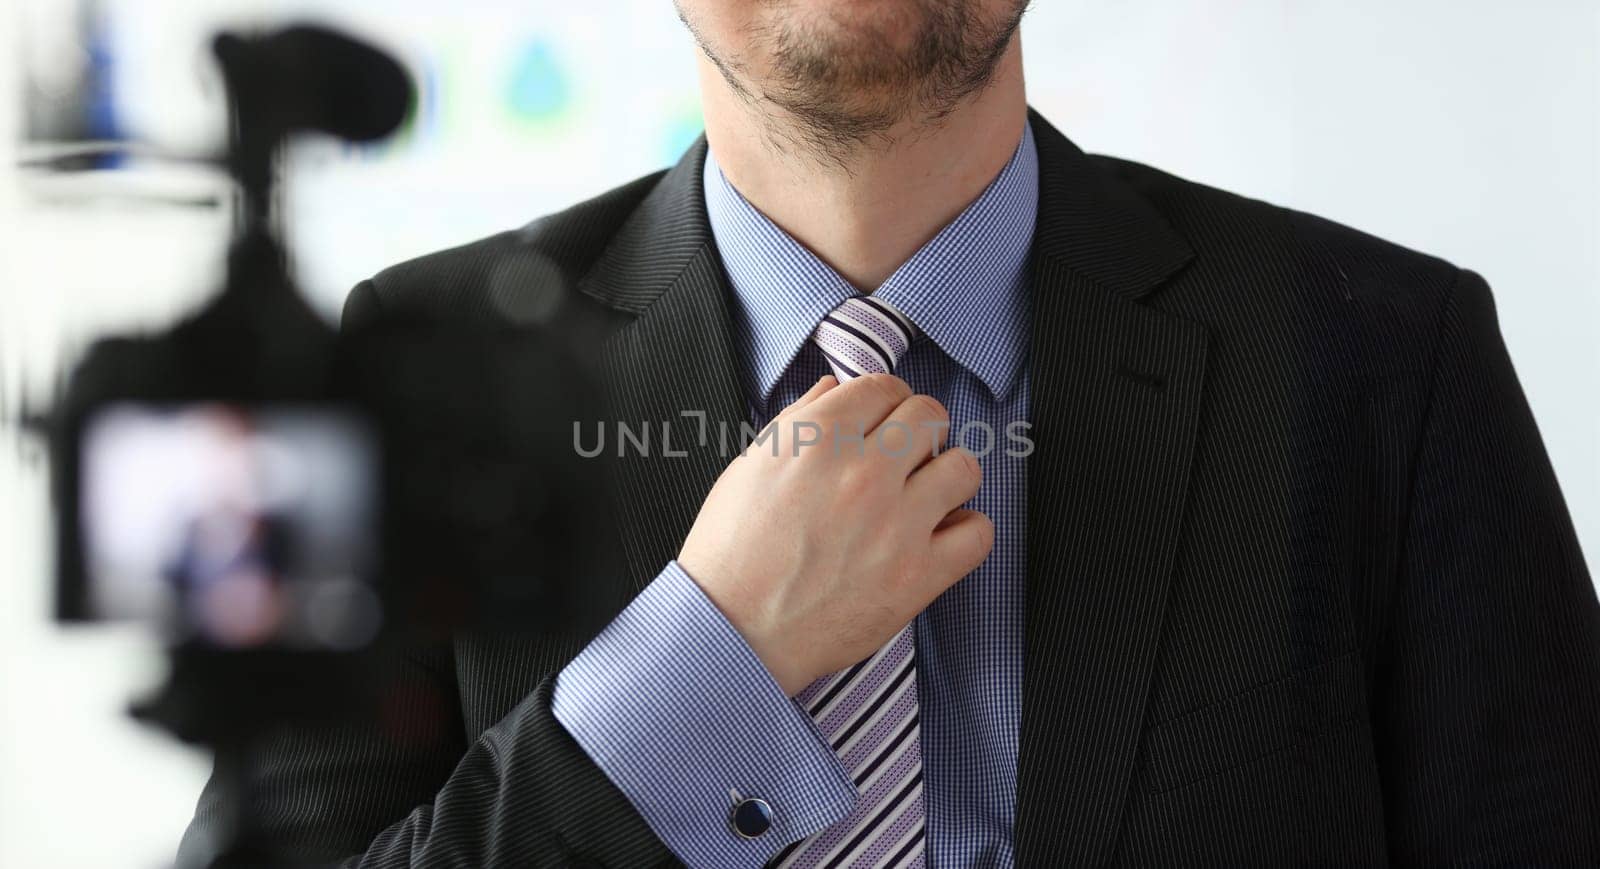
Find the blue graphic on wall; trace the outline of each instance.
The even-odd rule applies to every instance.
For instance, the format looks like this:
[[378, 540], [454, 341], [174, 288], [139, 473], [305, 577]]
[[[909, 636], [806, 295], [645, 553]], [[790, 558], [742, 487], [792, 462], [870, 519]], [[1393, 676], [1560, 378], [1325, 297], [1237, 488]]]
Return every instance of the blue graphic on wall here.
[[571, 90], [566, 73], [553, 46], [542, 38], [533, 38], [523, 47], [514, 61], [509, 81], [508, 102], [514, 116], [524, 121], [543, 122], [556, 120], [571, 104]]
[[681, 108], [666, 119], [661, 137], [661, 149], [660, 159], [669, 164], [676, 163], [683, 153], [700, 135], [704, 126], [703, 116], [698, 104], [691, 104]]

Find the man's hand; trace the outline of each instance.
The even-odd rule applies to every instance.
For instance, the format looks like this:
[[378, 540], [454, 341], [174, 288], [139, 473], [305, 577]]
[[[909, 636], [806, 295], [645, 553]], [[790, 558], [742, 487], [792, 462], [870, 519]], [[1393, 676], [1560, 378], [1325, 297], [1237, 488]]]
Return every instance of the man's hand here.
[[[945, 590], [981, 564], [993, 547], [994, 529], [988, 517], [959, 507], [977, 493], [982, 477], [977, 459], [963, 450], [938, 451], [948, 431], [948, 413], [935, 399], [914, 393], [901, 379], [883, 374], [860, 377], [841, 385], [827, 376], [771, 422], [777, 427], [778, 449], [759, 441], [727, 467], [705, 502], [677, 560], [744, 637], [787, 694], [793, 696], [817, 678], [849, 666], [871, 655]], [[797, 421], [799, 438], [817, 443], [796, 447]]]

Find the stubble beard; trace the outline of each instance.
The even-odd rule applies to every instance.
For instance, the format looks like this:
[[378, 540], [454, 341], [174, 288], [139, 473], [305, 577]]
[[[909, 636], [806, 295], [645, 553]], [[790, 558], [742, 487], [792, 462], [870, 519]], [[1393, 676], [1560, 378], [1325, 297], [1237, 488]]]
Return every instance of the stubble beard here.
[[983, 20], [968, 0], [917, 0], [906, 10], [913, 20], [898, 23], [912, 30], [896, 49], [878, 26], [854, 26], [847, 22], [807, 20], [791, 13], [788, 0], [765, 0], [772, 14], [747, 36], [753, 52], [764, 59], [762, 72], [755, 76], [744, 58], [724, 54], [706, 40], [680, 6], [679, 13], [710, 60], [715, 64], [734, 93], [754, 112], [770, 144], [783, 151], [796, 151], [845, 170], [863, 149], [887, 148], [901, 137], [938, 127], [955, 109], [989, 85], [1016, 32], [1027, 2], [1020, 0], [997, 21]]

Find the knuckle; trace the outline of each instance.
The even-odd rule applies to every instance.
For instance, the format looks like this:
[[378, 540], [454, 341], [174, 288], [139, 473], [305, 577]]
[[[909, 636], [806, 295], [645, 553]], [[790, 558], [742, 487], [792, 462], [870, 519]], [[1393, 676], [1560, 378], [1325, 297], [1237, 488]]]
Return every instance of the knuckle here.
[[905, 400], [904, 405], [913, 417], [926, 421], [948, 422], [948, 412], [944, 405], [936, 399], [929, 395], [918, 393]]
[[841, 473], [837, 488], [839, 494], [845, 501], [860, 501], [873, 494], [879, 486], [879, 475], [870, 463], [862, 462], [855, 462], [846, 467]]
[[972, 530], [969, 535], [969, 547], [970, 563], [974, 565], [980, 564], [989, 554], [994, 543], [995, 531], [993, 523], [988, 517], [978, 513], [969, 524]]
[[893, 375], [884, 373], [880, 374], [876, 373], [863, 376], [860, 380], [865, 382], [880, 397], [896, 405], [905, 400], [911, 393], [910, 387], [901, 379]]
[[976, 456], [964, 449], [960, 449], [953, 452], [960, 457], [957, 461], [965, 480], [974, 486], [981, 484], [983, 474], [981, 465]]

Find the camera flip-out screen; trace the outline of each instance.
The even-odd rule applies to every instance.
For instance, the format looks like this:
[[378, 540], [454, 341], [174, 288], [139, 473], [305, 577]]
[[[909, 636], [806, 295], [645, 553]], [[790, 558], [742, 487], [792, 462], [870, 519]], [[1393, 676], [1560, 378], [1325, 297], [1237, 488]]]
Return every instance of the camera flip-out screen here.
[[216, 403], [163, 406], [120, 403], [100, 409], [88, 421], [81, 443], [80, 513], [88, 618], [111, 620], [137, 619], [159, 624], [183, 640], [221, 648], [332, 650], [357, 648], [370, 642], [383, 620], [373, 580], [379, 548], [379, 458], [374, 436], [360, 418], [342, 411], [306, 406], [245, 406]]

